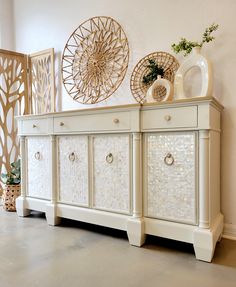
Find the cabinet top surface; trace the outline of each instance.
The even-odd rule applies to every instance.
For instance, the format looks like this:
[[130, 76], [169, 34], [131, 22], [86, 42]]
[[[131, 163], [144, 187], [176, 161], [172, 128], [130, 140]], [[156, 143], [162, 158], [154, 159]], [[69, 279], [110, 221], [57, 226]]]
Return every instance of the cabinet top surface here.
[[49, 113], [35, 115], [29, 114], [31, 115], [16, 116], [15, 119], [20, 120], [38, 118], [48, 118], [53, 117], [68, 116], [88, 114], [94, 114], [114, 112], [130, 111], [135, 110], [137, 111], [167, 108], [178, 107], [182, 107], [194, 105], [200, 105], [205, 104], [212, 105], [220, 111], [223, 110], [223, 106], [213, 97], [206, 97], [202, 98], [198, 97], [197, 98], [185, 99], [171, 101], [151, 103], [140, 105], [142, 104], [133, 104], [113, 106], [106, 107], [90, 108], [75, 110], [70, 110], [66, 111]]

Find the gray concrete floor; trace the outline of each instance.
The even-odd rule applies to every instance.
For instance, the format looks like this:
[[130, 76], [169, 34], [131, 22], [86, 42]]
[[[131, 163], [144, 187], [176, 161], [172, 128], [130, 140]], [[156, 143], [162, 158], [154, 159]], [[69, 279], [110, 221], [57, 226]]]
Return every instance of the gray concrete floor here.
[[72, 287], [76, 286], [81, 287], [99, 286], [106, 287], [127, 286], [132, 287], [147, 286], [167, 287], [171, 286], [236, 287], [236, 241], [223, 239], [217, 246], [212, 264], [195, 260], [193, 249], [191, 245], [155, 237], [148, 237], [145, 245], [141, 248], [133, 247], [129, 245], [126, 234], [122, 232], [64, 219], [61, 225], [56, 227], [48, 226], [43, 214], [33, 213], [28, 217], [20, 218], [14, 213], [4, 212], [0, 206], [0, 287], [11, 287], [20, 286], [33, 287], [38, 286], [49, 287]]

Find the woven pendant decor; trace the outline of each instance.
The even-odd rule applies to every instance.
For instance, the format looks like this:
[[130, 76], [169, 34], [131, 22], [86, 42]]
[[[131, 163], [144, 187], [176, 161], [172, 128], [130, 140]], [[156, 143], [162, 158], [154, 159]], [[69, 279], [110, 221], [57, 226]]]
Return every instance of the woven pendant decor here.
[[[136, 101], [142, 104], [145, 103], [147, 90], [153, 83], [147, 84], [143, 83], [143, 77], [148, 75], [149, 71], [148, 64], [149, 66], [149, 60], [153, 60], [156, 64], [164, 70], [164, 74], [163, 78], [169, 80], [172, 84], [174, 81], [174, 77], [177, 70], [179, 66], [179, 64], [175, 57], [168, 53], [164, 52], [156, 52], [149, 54], [140, 60], [135, 67], [132, 73], [130, 82], [130, 86], [132, 94]], [[155, 101], [161, 101], [165, 98], [166, 90], [164, 86], [159, 86], [155, 91]]]
[[71, 35], [65, 46], [62, 59], [62, 77], [65, 88], [71, 97], [80, 103], [87, 104], [94, 104], [103, 101], [112, 95], [120, 85], [124, 77], [127, 70], [129, 58], [129, 49], [127, 37], [119, 24], [113, 18], [101, 16], [103, 17], [94, 17], [82, 23]]

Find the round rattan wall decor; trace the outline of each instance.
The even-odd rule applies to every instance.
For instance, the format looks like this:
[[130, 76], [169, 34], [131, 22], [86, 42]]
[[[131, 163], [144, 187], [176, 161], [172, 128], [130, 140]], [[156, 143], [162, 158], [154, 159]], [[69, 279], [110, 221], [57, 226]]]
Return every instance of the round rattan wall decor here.
[[78, 102], [85, 104], [92, 104], [100, 102], [111, 96], [117, 89], [120, 85], [127, 71], [129, 58], [129, 48], [127, 38], [121, 26], [113, 19], [109, 17], [101, 16], [103, 17], [94, 17], [82, 23], [71, 35], [65, 46], [62, 59], [62, 77], [65, 88], [71, 97]]
[[[164, 52], [156, 52], [149, 54], [140, 60], [135, 67], [132, 73], [130, 81], [130, 86], [132, 94], [136, 101], [142, 104], [146, 102], [146, 95], [147, 91], [152, 84], [145, 84], [143, 81], [143, 77], [148, 75], [149, 71], [148, 66], [151, 59], [160, 67], [164, 70], [163, 78], [169, 80], [172, 84], [174, 81], [174, 77], [177, 70], [179, 66], [179, 64], [175, 57], [168, 53]], [[161, 101], [165, 98], [166, 92], [165, 87], [161, 86], [155, 91], [155, 101]]]

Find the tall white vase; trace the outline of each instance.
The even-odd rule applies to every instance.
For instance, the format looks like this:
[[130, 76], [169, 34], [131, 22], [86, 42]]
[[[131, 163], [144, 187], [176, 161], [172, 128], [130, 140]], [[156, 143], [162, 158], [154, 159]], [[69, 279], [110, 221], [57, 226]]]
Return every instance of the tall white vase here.
[[196, 95], [196, 97], [206, 97], [211, 95], [212, 91], [212, 85], [213, 81], [212, 68], [211, 64], [208, 58], [207, 58], [201, 54], [201, 48], [199, 47], [194, 47], [191, 53], [186, 60], [182, 63], [177, 71], [175, 76], [174, 87], [174, 97], [175, 99], [179, 99], [188, 98], [184, 91], [184, 79], [187, 72], [191, 69], [195, 67], [196, 67], [200, 68], [201, 76], [201, 91], [199, 95]]

